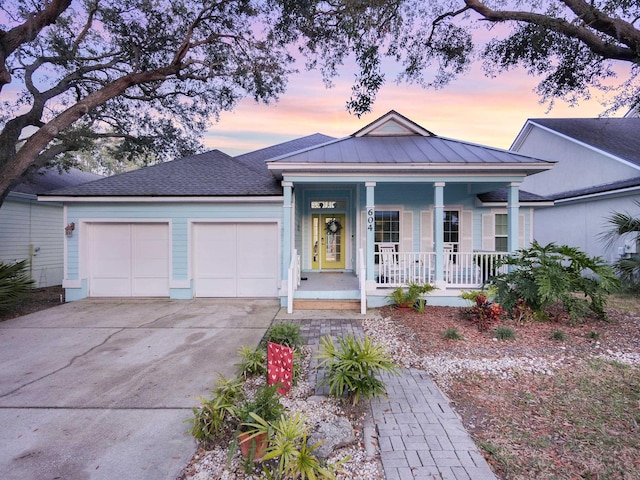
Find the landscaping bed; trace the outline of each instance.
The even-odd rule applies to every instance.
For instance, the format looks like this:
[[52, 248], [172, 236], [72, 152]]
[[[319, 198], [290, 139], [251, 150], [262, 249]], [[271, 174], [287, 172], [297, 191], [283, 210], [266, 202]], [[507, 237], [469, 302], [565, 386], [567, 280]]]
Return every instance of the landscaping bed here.
[[[402, 339], [402, 345], [391, 345], [406, 362], [427, 371], [453, 402], [453, 406], [499, 478], [512, 479], [551, 478], [631, 479], [640, 478], [640, 303], [637, 299], [612, 298], [608, 312], [610, 322], [590, 318], [573, 325], [563, 316], [549, 322], [530, 322], [519, 325], [507, 320], [500, 325], [510, 328], [515, 336], [510, 340], [496, 340], [494, 327], [482, 333], [467, 321], [457, 308], [428, 306], [424, 313], [386, 309], [382, 312], [391, 324], [382, 331], [395, 330], [395, 336]], [[444, 334], [454, 328], [463, 339], [449, 341]]]

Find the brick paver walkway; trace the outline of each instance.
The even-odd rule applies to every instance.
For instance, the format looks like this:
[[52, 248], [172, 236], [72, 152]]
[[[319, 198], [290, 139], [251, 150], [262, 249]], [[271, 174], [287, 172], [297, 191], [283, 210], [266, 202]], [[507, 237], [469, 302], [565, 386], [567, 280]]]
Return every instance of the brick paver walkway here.
[[[378, 397], [370, 401], [377, 433], [381, 460], [387, 480], [497, 480], [455, 412], [450, 408], [450, 402], [425, 372], [415, 369], [402, 369], [399, 376], [385, 375], [388, 397]], [[301, 325], [301, 332], [309, 345], [316, 349], [322, 336], [331, 335], [335, 338], [349, 334], [362, 336], [363, 332], [359, 319], [334, 319], [320, 318], [316, 319], [293, 320]], [[326, 388], [317, 390], [317, 394], [326, 394]]]

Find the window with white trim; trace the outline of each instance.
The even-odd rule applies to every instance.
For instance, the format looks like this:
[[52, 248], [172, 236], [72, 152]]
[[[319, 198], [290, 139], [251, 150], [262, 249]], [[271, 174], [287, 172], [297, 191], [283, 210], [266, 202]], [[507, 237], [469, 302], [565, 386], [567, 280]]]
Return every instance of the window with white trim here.
[[[374, 241], [376, 254], [379, 250], [379, 243], [393, 243], [397, 252], [399, 250], [400, 238], [400, 212], [397, 210], [375, 210], [375, 236]], [[376, 262], [378, 257], [376, 256]]]
[[494, 214], [494, 232], [495, 246], [494, 248], [496, 252], [508, 252], [508, 214]]
[[444, 224], [443, 226], [444, 236], [443, 240], [446, 245], [451, 245], [454, 252], [458, 252], [458, 246], [460, 239], [460, 212], [456, 210], [444, 210]]

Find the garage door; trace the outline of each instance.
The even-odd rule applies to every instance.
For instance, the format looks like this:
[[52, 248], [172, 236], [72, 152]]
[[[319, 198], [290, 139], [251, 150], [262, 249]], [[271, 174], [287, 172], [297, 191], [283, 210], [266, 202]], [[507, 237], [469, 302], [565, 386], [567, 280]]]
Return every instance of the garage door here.
[[89, 295], [95, 297], [163, 297], [169, 295], [169, 228], [167, 224], [121, 224], [110, 223], [106, 224], [93, 224], [89, 226]]
[[278, 267], [279, 263], [278, 246], [278, 231], [276, 223], [220, 223], [216, 224], [194, 224], [194, 259], [193, 263], [195, 283], [195, 296], [200, 297], [276, 297], [278, 290]]

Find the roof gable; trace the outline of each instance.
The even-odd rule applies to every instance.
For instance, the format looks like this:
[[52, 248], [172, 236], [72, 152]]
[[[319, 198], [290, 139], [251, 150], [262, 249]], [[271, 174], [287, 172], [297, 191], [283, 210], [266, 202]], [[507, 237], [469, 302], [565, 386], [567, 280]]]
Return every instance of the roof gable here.
[[391, 111], [354, 133], [351, 137], [378, 136], [406, 136], [410, 135], [427, 136], [433, 136], [435, 135], [419, 125], [393, 110]]
[[529, 119], [527, 123], [514, 142], [511, 148], [517, 150], [526, 138], [531, 128], [537, 126], [576, 143], [581, 144], [628, 163], [640, 167], [640, 118], [634, 117], [627, 117], [623, 118], [559, 118]]

